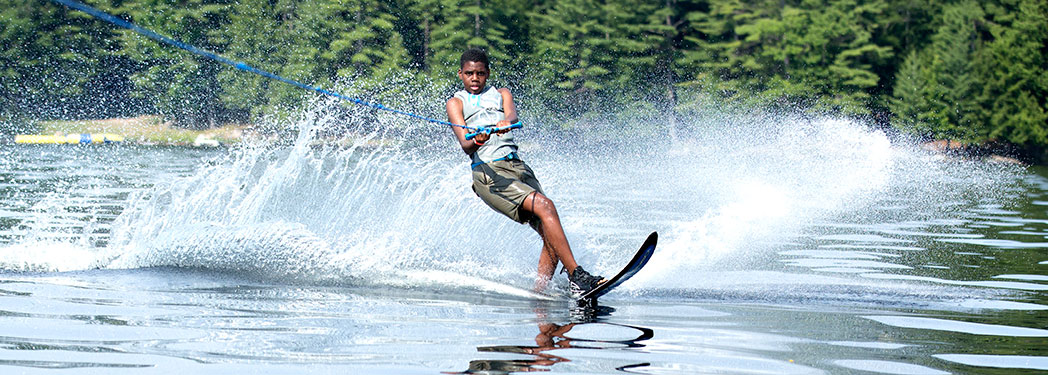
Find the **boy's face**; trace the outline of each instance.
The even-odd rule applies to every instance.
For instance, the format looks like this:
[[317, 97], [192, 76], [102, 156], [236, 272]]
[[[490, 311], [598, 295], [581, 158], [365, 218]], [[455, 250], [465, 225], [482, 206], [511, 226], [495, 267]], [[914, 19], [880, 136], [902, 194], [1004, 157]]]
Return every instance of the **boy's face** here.
[[463, 64], [458, 72], [459, 77], [463, 82], [466, 91], [472, 94], [478, 94], [482, 92], [486, 85], [486, 81], [489, 75], [489, 70], [485, 64], [481, 62], [472, 61], [468, 61]]

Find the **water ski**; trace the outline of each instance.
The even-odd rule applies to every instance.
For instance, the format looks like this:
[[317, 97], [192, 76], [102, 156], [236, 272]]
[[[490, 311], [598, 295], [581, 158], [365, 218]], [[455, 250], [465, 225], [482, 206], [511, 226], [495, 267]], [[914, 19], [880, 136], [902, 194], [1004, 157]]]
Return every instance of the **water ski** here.
[[619, 272], [614, 276], [590, 291], [583, 294], [577, 299], [578, 305], [582, 307], [594, 307], [597, 303], [597, 298], [609, 292], [629, 279], [642, 269], [651, 257], [656, 247], [658, 237], [657, 232], [652, 232], [646, 239], [630, 262]]

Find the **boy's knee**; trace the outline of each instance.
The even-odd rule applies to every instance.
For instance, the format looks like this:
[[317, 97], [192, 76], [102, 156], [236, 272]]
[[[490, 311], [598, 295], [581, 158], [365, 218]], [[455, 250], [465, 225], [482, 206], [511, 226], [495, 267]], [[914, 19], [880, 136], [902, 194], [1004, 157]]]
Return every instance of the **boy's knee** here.
[[544, 195], [539, 193], [535, 193], [532, 198], [532, 212], [539, 217], [551, 214], [556, 215], [556, 209], [553, 201], [549, 199]]

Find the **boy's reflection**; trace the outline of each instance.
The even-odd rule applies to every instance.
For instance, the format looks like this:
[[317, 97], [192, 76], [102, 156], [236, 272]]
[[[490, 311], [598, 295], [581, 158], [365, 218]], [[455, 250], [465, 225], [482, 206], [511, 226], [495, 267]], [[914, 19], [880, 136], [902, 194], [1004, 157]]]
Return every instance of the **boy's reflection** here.
[[[546, 307], [536, 307], [535, 311], [537, 316], [539, 333], [535, 338], [536, 346], [517, 346], [511, 345], [478, 347], [478, 351], [483, 352], [516, 353], [532, 355], [536, 358], [515, 360], [475, 360], [470, 362], [468, 370], [452, 374], [506, 374], [514, 372], [550, 371], [546, 367], [571, 360], [548, 353], [555, 349], [573, 348], [596, 349], [610, 349], [606, 347], [585, 345], [589, 343], [618, 344], [630, 348], [644, 347], [639, 342], [653, 338], [653, 331], [647, 328], [604, 322], [600, 320], [615, 310], [607, 307], [599, 307], [595, 309], [581, 309], [572, 311], [572, 323], [559, 325], [549, 321]], [[635, 329], [640, 332], [636, 338], [615, 341], [572, 338], [566, 336], [576, 325], [595, 323], [600, 323]], [[628, 368], [648, 366], [647, 362], [619, 367], [618, 370], [623, 371]]]

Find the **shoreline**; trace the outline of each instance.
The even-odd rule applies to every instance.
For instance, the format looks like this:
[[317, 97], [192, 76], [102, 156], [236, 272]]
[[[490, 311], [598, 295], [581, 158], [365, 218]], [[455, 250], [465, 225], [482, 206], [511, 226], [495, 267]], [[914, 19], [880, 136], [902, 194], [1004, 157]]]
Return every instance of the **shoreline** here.
[[[112, 142], [149, 146], [216, 147], [227, 146], [241, 142], [247, 137], [252, 136], [254, 125], [233, 123], [202, 130], [183, 129], [171, 126], [170, 122], [164, 122], [158, 115], [144, 115], [135, 117], [82, 120], [50, 120], [38, 122], [40, 130], [35, 134], [47, 137], [83, 134], [92, 134], [97, 136], [114, 135], [122, 137], [122, 141]], [[1045, 165], [1023, 160], [994, 146], [965, 144], [954, 140], [935, 140], [921, 143], [919, 148], [942, 157], [952, 157], [974, 159], [981, 159], [992, 162], [1020, 165]]]
[[46, 135], [83, 134], [111, 134], [123, 137], [123, 142], [139, 145], [153, 145], [203, 147], [215, 147], [242, 142], [246, 132], [254, 125], [244, 124], [227, 124], [220, 127], [201, 130], [184, 129], [173, 127], [156, 115], [144, 115], [135, 117], [86, 120], [58, 120], [40, 121], [38, 134]]

